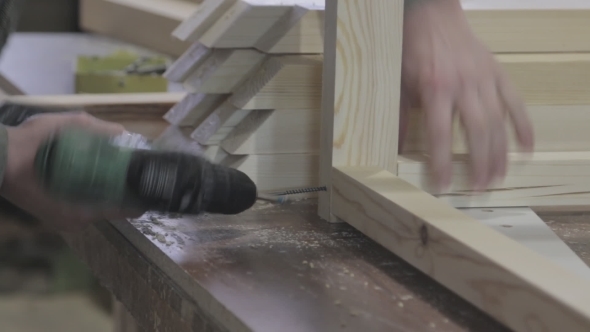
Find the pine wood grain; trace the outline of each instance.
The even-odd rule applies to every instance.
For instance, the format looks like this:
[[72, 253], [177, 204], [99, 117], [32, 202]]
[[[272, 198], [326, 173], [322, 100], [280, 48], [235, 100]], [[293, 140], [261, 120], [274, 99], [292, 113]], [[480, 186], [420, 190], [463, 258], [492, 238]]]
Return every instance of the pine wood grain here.
[[323, 55], [283, 55], [270, 57], [266, 62], [235, 91], [229, 100], [233, 105], [241, 109], [316, 109], [320, 108], [321, 92]]
[[194, 127], [203, 122], [214, 110], [225, 102], [230, 95], [217, 94], [188, 93], [182, 100], [177, 103], [164, 115], [164, 119], [171, 124], [181, 126], [190, 126]]
[[169, 66], [163, 76], [170, 82], [182, 83], [190, 73], [194, 71], [198, 65], [204, 61], [210, 54], [212, 50], [205, 46], [195, 41], [180, 57]]
[[320, 109], [316, 110], [254, 110], [231, 131], [221, 142], [221, 147], [230, 154], [246, 155], [257, 154], [315, 153], [319, 153], [320, 119]]
[[236, 156], [224, 159], [221, 164], [237, 169], [247, 174], [256, 183], [258, 191], [278, 191], [296, 188], [314, 187], [318, 185], [318, 174], [317, 172], [319, 159], [317, 154], [272, 154], [270, 155], [258, 155]]
[[191, 14], [176, 27], [172, 33], [174, 37], [182, 41], [197, 42], [208, 29], [230, 8], [239, 0], [204, 0]]
[[334, 213], [420, 270], [515, 331], [586, 331], [590, 323], [590, 285], [587, 280], [563, 268], [516, 242], [473, 219], [386, 171], [379, 168], [340, 168], [333, 171], [333, 205]]
[[202, 93], [221, 94], [234, 92], [264, 61], [266, 57], [263, 53], [252, 49], [215, 49], [204, 61], [194, 68], [184, 81], [184, 87], [189, 91], [195, 93]]
[[[527, 112], [533, 125], [535, 133], [535, 152], [567, 151], [590, 151], [590, 132], [587, 125], [590, 121], [590, 105], [565, 105], [547, 106], [536, 105], [527, 107]], [[404, 142], [403, 153], [408, 154], [426, 151], [426, 141], [424, 137], [424, 128], [422, 120], [422, 111], [416, 110], [410, 113], [409, 120], [408, 134]], [[453, 132], [452, 153], [467, 153], [468, 149], [459, 119], [455, 119], [453, 125]], [[512, 129], [508, 127], [509, 143], [509, 151], [514, 152], [520, 151]]]
[[[330, 188], [332, 166], [379, 166], [394, 172], [397, 166], [397, 149], [398, 143], [402, 37], [403, 27], [403, 1], [374, 1], [368, 2], [349, 0], [332, 0], [327, 2], [324, 64], [325, 62], [322, 108], [322, 128], [320, 182]], [[332, 221], [329, 211], [331, 203], [329, 191], [320, 195], [320, 217]]]
[[172, 38], [172, 31], [192, 13], [197, 8], [197, 4], [176, 0], [80, 0], [80, 15], [79, 22], [81, 27], [84, 31], [95, 32], [151, 49], [164, 54], [174, 56], [181, 56], [191, 44]]
[[254, 47], [266, 53], [275, 54], [321, 54], [324, 50], [324, 38], [323, 34], [324, 16], [324, 4], [322, 0], [321, 4], [308, 4], [302, 3], [296, 6], [289, 12], [288, 16], [280, 20], [259, 39]]
[[[451, 188], [446, 192], [436, 195], [440, 199], [455, 207], [548, 206], [552, 205], [573, 206], [587, 204], [590, 198], [590, 152], [543, 152], [527, 157], [516, 154], [510, 154], [507, 176], [503, 181], [492, 185], [482, 193], [476, 193], [472, 191], [470, 179], [470, 163], [467, 155], [455, 155], [453, 163], [453, 179]], [[399, 158], [398, 171], [398, 176], [408, 182], [423, 190], [433, 193], [430, 187], [430, 175], [424, 155], [404, 155]]]

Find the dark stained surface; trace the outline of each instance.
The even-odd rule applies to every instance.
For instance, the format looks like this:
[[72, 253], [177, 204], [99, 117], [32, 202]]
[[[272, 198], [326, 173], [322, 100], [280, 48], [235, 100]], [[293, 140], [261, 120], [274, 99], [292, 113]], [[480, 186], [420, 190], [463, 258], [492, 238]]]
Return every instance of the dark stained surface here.
[[[112, 223], [134, 246], [192, 298], [203, 297], [201, 290], [205, 290], [239, 320], [254, 331], [503, 331], [502, 327], [377, 244], [346, 224], [330, 224], [317, 218], [317, 207], [312, 200], [278, 207], [264, 203], [239, 216], [207, 216], [191, 219], [149, 215], [131, 222]], [[220, 317], [211, 308], [213, 316]]]

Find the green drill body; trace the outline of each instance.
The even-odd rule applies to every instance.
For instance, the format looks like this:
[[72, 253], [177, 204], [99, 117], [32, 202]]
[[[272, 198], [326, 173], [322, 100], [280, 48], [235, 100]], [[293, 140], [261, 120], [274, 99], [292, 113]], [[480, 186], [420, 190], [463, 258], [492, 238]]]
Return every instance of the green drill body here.
[[134, 149], [113, 145], [111, 138], [85, 132], [79, 129], [72, 128], [64, 131], [41, 147], [38, 151], [35, 162], [36, 170], [47, 187], [51, 192], [66, 200], [77, 203], [85, 203], [95, 205], [123, 206], [133, 204], [133, 199], [127, 189], [127, 174]]
[[91, 133], [77, 128], [69, 128], [58, 133], [38, 149], [34, 166], [42, 182], [49, 191], [61, 199], [94, 207], [136, 208], [161, 212], [196, 214], [204, 212], [230, 214], [237, 214], [249, 208], [255, 203], [257, 195], [256, 186], [246, 174], [231, 168], [214, 164], [202, 157], [179, 152], [159, 151], [142, 148], [121, 146], [115, 143], [114, 138]]

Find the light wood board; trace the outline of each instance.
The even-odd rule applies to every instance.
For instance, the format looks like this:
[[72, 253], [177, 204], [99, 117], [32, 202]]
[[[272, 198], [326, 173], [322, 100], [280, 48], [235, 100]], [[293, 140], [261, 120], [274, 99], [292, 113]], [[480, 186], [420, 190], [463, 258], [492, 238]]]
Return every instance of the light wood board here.
[[197, 4], [176, 0], [80, 0], [80, 9], [79, 22], [82, 30], [98, 33], [151, 49], [161, 53], [173, 56], [180, 56], [192, 44], [172, 38], [172, 31], [192, 13], [197, 8]]

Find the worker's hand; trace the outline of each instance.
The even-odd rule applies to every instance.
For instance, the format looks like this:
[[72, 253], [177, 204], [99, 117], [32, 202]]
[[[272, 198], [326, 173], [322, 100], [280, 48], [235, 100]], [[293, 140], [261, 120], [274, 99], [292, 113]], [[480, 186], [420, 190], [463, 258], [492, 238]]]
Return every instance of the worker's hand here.
[[477, 190], [485, 189], [493, 180], [504, 178], [507, 167], [507, 139], [506, 119], [510, 119], [516, 132], [516, 136], [524, 152], [533, 150], [534, 133], [523, 102], [490, 51], [477, 39], [468, 23], [458, 0], [424, 0], [407, 9], [404, 20], [400, 144], [402, 149], [407, 127], [407, 110], [412, 109], [422, 109], [424, 113], [428, 153], [430, 157], [430, 169], [439, 192], [447, 189], [451, 181], [452, 124], [455, 110], [465, 130], [471, 159], [473, 188]]
[[68, 204], [50, 196], [40, 183], [34, 169], [34, 160], [38, 149], [54, 132], [71, 125], [86, 128], [90, 131], [114, 135], [122, 133], [124, 129], [121, 125], [103, 121], [81, 112], [77, 113], [62, 113], [38, 115], [30, 118], [17, 127], [8, 127], [8, 157], [3, 184], [0, 190], [0, 194], [13, 203], [41, 220], [60, 230], [67, 231], [74, 231], [82, 229], [89, 223], [103, 219], [112, 219], [141, 216], [142, 211], [99, 210]]

